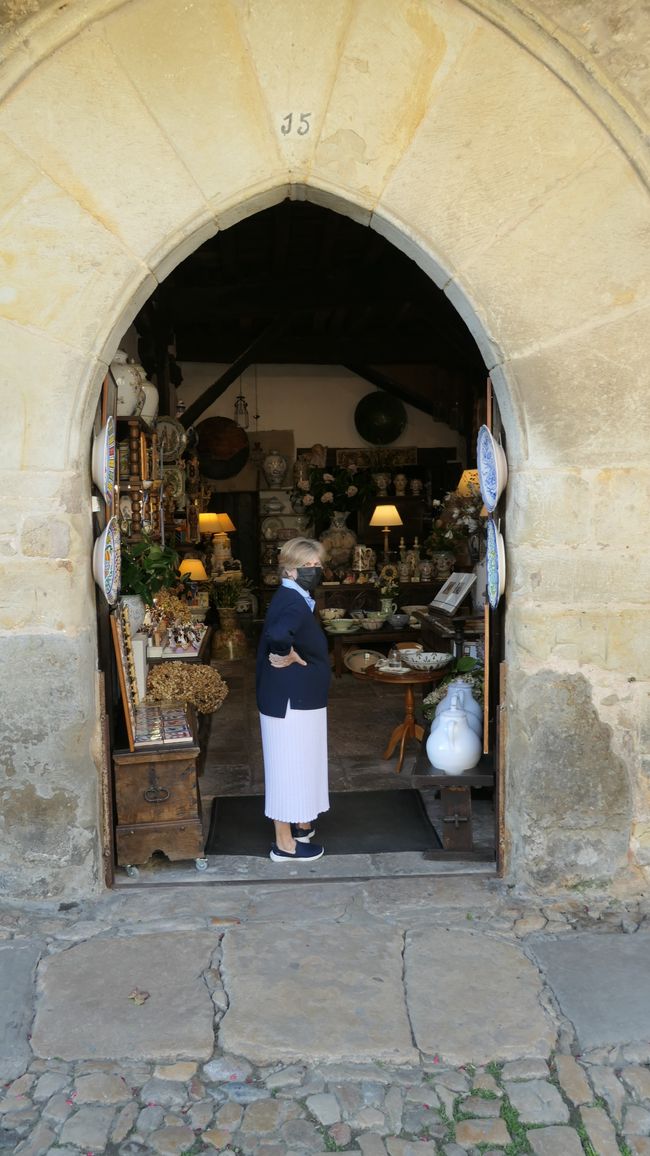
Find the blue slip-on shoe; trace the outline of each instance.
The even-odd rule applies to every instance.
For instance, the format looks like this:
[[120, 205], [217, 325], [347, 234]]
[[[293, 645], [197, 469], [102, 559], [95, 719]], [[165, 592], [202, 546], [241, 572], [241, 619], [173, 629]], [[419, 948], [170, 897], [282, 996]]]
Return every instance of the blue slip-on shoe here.
[[322, 846], [297, 842], [294, 853], [286, 852], [280, 849], [277, 844], [273, 844], [270, 853], [270, 859], [275, 862], [299, 861], [303, 862], [308, 861], [315, 861], [324, 855], [324, 849]]
[[291, 825], [291, 836], [299, 843], [309, 842], [316, 833], [315, 827], [312, 823], [309, 828], [303, 828], [293, 823]]

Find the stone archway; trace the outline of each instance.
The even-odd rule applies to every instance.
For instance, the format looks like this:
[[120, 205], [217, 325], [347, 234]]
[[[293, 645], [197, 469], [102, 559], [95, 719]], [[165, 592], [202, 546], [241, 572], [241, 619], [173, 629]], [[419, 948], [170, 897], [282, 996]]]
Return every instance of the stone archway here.
[[14, 676], [1, 687], [7, 774], [1, 859], [6, 891], [16, 894], [80, 894], [98, 886], [95, 654], [87, 445], [99, 384], [121, 334], [157, 282], [214, 231], [287, 195], [317, 200], [377, 229], [422, 265], [460, 311], [480, 343], [507, 424], [511, 473], [509, 492], [509, 614], [508, 870], [513, 879], [555, 886], [606, 878], [643, 878], [650, 840], [650, 807], [643, 776], [644, 681], [648, 679], [647, 598], [638, 580], [647, 562], [647, 379], [649, 197], [632, 113], [567, 51], [513, 6], [497, 26], [482, 3], [343, 0], [307, 7], [297, 0], [180, 4], [173, 0], [95, 0], [79, 12], [44, 7], [8, 44], [0, 109], [0, 152], [9, 180], [0, 206], [5, 272], [0, 292], [3, 368], [2, 633], [3, 660]]

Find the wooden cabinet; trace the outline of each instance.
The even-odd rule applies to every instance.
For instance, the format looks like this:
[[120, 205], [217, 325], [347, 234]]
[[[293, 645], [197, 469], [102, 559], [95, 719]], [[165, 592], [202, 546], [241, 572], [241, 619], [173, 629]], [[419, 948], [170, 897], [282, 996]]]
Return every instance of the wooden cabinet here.
[[198, 867], [203, 861], [203, 837], [200, 799], [197, 776], [197, 764], [201, 748], [195, 745], [181, 749], [165, 750], [158, 748], [148, 751], [115, 751], [113, 757], [117, 825], [115, 835], [118, 864], [127, 868], [146, 862], [155, 851], [162, 851], [171, 860], [195, 858]]

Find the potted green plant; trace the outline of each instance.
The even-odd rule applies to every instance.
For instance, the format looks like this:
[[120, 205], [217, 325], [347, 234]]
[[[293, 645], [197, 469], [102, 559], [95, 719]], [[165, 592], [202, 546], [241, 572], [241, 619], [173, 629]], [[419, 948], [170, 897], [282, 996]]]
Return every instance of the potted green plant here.
[[163, 588], [175, 588], [180, 582], [180, 576], [178, 572], [179, 556], [171, 547], [164, 546], [149, 537], [144, 537], [140, 540], [123, 543], [121, 557], [121, 597], [129, 606], [129, 615], [132, 634], [136, 633], [144, 621], [145, 605], [152, 605], [155, 594]]

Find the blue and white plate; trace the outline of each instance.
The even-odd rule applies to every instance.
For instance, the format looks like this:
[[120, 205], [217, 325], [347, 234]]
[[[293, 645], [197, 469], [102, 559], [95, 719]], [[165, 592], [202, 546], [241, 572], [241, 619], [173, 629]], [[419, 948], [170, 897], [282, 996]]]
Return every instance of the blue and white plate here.
[[95, 541], [93, 551], [93, 574], [96, 582], [104, 594], [108, 603], [112, 606], [117, 599], [120, 585], [121, 567], [121, 547], [120, 532], [117, 517], [112, 517], [101, 535]]
[[480, 489], [484, 504], [488, 512], [493, 512], [506, 486], [508, 474], [506, 457], [502, 448], [496, 441], [486, 425], [482, 425], [479, 430], [477, 440], [477, 463]]
[[115, 424], [113, 418], [110, 414], [104, 426], [94, 439], [92, 455], [92, 472], [93, 480], [102, 493], [106, 503], [110, 506], [113, 500], [115, 481], [116, 453]]
[[496, 609], [505, 588], [506, 572], [505, 549], [504, 540], [493, 519], [489, 517], [486, 527], [486, 560], [487, 582], [487, 594], [489, 603], [492, 609]]

